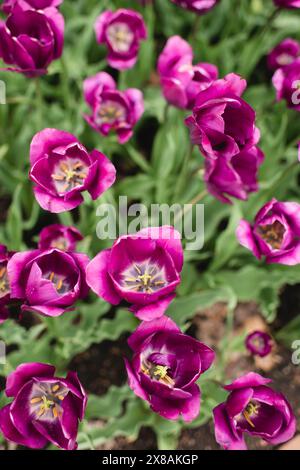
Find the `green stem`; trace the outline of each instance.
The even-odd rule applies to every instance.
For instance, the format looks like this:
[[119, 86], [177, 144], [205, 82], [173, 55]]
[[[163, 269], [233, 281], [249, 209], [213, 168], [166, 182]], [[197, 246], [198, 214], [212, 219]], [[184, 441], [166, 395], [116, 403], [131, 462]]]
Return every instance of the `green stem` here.
[[43, 120], [43, 98], [41, 86], [41, 81], [40, 77], [37, 77], [35, 80], [36, 94], [36, 106], [37, 126], [38, 131], [41, 127]]
[[69, 78], [68, 69], [65, 60], [64, 56], [62, 56], [60, 60], [61, 68], [61, 78], [63, 97], [64, 102], [66, 110], [70, 109], [70, 102], [71, 104], [69, 89]]
[[190, 144], [188, 150], [185, 155], [184, 158], [181, 170], [177, 183], [174, 195], [174, 200], [177, 201], [181, 194], [187, 183], [188, 170], [189, 166], [189, 162], [193, 152], [193, 148], [194, 148], [193, 144]]
[[281, 8], [276, 8], [271, 14], [267, 20], [267, 21], [260, 33], [261, 41], [265, 36], [266, 34], [271, 28], [272, 27], [275, 20], [278, 16], [282, 10]]

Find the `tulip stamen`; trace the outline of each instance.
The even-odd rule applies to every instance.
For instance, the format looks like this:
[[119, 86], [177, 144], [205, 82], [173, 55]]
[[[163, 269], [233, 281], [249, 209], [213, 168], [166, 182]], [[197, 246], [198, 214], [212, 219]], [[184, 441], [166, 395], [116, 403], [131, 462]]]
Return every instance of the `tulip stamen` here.
[[258, 411], [259, 405], [255, 404], [252, 402], [250, 402], [242, 413], [244, 417], [248, 423], [252, 428], [255, 428], [255, 426], [253, 422], [252, 421], [252, 416], [254, 415], [258, 415]]
[[6, 267], [2, 267], [0, 270], [0, 298], [1, 298], [5, 296], [9, 293], [10, 290]]
[[65, 278], [63, 277], [61, 277], [54, 272], [49, 272], [51, 273], [46, 276], [46, 279], [50, 280], [55, 287], [58, 293], [63, 293], [63, 292], [65, 289], [66, 285]]
[[276, 221], [272, 224], [266, 225], [262, 225], [258, 227], [258, 234], [274, 249], [280, 249], [281, 247], [285, 232], [285, 228], [284, 227], [279, 221]]
[[124, 281], [127, 286], [131, 291], [138, 292], [144, 292], [150, 294], [158, 290], [163, 287], [166, 283], [162, 270], [155, 265], [149, 265], [147, 264], [138, 266], [137, 264], [133, 264], [133, 269], [131, 268], [128, 269], [125, 274]]
[[124, 52], [128, 52], [132, 44], [134, 39], [134, 35], [126, 23], [113, 23], [107, 30], [107, 35], [112, 47], [115, 51], [120, 53]]
[[146, 365], [148, 364], [142, 364], [141, 368], [143, 373], [144, 373], [149, 376], [153, 379], [170, 386], [173, 387], [175, 384], [175, 382], [168, 374], [169, 369], [168, 366], [165, 366], [153, 364]]
[[115, 123], [119, 125], [120, 123], [125, 121], [126, 117], [126, 111], [124, 107], [120, 104], [116, 102], [109, 100], [111, 101], [104, 101], [100, 106], [100, 108], [98, 112], [99, 119], [98, 120], [98, 124], [111, 124], [111, 125], [115, 124]]
[[44, 417], [48, 419], [52, 416], [52, 418], [56, 419], [62, 417], [62, 411], [61, 404], [67, 394], [68, 390], [58, 384], [55, 384], [51, 386], [47, 384], [43, 384], [40, 386], [40, 390], [43, 393], [30, 399], [30, 404], [34, 407], [33, 411], [36, 415], [38, 419]]
[[55, 186], [58, 192], [63, 193], [70, 191], [75, 188], [83, 185], [84, 181], [87, 176], [87, 169], [82, 162], [72, 160], [69, 162], [60, 162], [52, 176]]

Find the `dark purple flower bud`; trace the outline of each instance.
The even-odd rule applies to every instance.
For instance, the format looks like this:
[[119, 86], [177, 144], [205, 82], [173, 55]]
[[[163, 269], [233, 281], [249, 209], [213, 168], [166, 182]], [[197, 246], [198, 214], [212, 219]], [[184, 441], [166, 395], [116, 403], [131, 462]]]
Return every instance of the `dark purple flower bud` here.
[[181, 7], [195, 12], [201, 15], [205, 14], [206, 13], [216, 6], [219, 1], [220, 0], [171, 0], [172, 2]]
[[265, 332], [261, 331], [255, 331], [250, 334], [246, 337], [245, 343], [246, 347], [250, 353], [256, 356], [264, 357], [268, 355], [272, 350], [272, 339], [270, 335]]
[[281, 394], [266, 386], [272, 380], [264, 378], [258, 374], [251, 372], [236, 380], [231, 384], [223, 388], [230, 392], [226, 402], [219, 405], [213, 410], [215, 425], [215, 434], [217, 442], [226, 450], [248, 450], [244, 438], [244, 434], [261, 438], [270, 444], [277, 445], [287, 441], [294, 436], [296, 429], [296, 420], [290, 405], [286, 398]]
[[35, 135], [32, 141], [30, 151], [30, 161], [31, 165], [30, 178], [35, 184], [34, 193], [37, 201], [43, 209], [55, 213], [59, 213], [77, 208], [83, 201], [82, 192], [88, 191], [94, 201], [115, 182], [116, 172], [115, 167], [104, 154], [96, 150], [89, 153], [85, 147], [70, 133], [54, 129], [45, 129]]
[[126, 143], [132, 136], [134, 127], [144, 112], [144, 103], [142, 91], [133, 88], [122, 91], [116, 90], [116, 84], [113, 78], [105, 72], [101, 72], [95, 76], [90, 77], [84, 81], [84, 93], [85, 99], [92, 111], [92, 115], [89, 116], [85, 115], [85, 118], [92, 128], [106, 137], [112, 131], [116, 131], [120, 143]]
[[141, 40], [147, 39], [147, 30], [142, 16], [136, 11], [128, 9], [120, 9], [114, 12], [108, 10], [104, 12], [97, 18], [95, 26], [96, 37], [98, 44], [105, 44], [108, 50], [108, 62], [110, 66], [116, 69], [121, 70], [132, 68], [135, 64], [137, 59]]
[[87, 396], [75, 372], [69, 372], [66, 378], [55, 377], [55, 368], [50, 365], [38, 363], [28, 363], [19, 365], [16, 370], [9, 375], [6, 382], [6, 395], [14, 400], [0, 410], [0, 429], [6, 439], [20, 445], [35, 449], [42, 449], [49, 443], [66, 450], [74, 450], [78, 447], [76, 441], [79, 421], [83, 421], [87, 400]]
[[277, 101], [284, 100], [286, 101], [288, 107], [300, 112], [300, 58], [298, 58], [288, 65], [277, 70], [273, 76], [273, 84], [276, 90], [276, 97]]
[[61, 315], [72, 307], [77, 300], [85, 298], [89, 291], [88, 287], [85, 280], [85, 270], [89, 260], [88, 256], [84, 254], [74, 253], [66, 253], [57, 249], [51, 249], [46, 251], [36, 250], [18, 253], [13, 256], [8, 263], [7, 268], [8, 276], [11, 288], [11, 296], [24, 302], [22, 306], [22, 311], [33, 311], [45, 316], [57, 317]]
[[180, 108], [188, 109], [192, 109], [195, 103], [195, 100], [200, 91], [204, 90], [218, 78], [218, 70], [216, 66], [206, 63], [200, 63], [194, 66], [192, 62], [193, 60], [193, 51], [190, 45], [179, 36], [174, 36], [168, 39], [167, 43], [158, 60], [158, 70], [160, 77], [161, 84], [164, 96], [169, 103]]
[[268, 65], [270, 69], [275, 71], [279, 68], [284, 67], [292, 63], [300, 54], [300, 43], [293, 39], [287, 38], [275, 47], [268, 55]]
[[83, 240], [82, 234], [74, 227], [68, 227], [63, 225], [55, 224], [45, 227], [41, 232], [39, 238], [39, 244], [38, 246], [40, 250], [47, 250], [52, 248], [56, 248], [62, 251], [71, 252], [76, 250], [76, 246], [77, 242]]
[[246, 86], [246, 81], [234, 74], [229, 74], [224, 79], [216, 81], [198, 94], [193, 111], [193, 115], [186, 119], [186, 124], [190, 129], [192, 143], [198, 145], [205, 158], [205, 179], [208, 189], [212, 194], [223, 202], [230, 202], [229, 196], [243, 200], [247, 199], [249, 193], [258, 190], [257, 174], [264, 157], [263, 153], [256, 145], [260, 138], [260, 133], [255, 124], [255, 111], [240, 97]]
[[45, 10], [46, 8], [53, 7], [57, 7], [64, 1], [62, 0], [4, 0], [3, 2], [2, 9], [6, 14], [10, 14], [16, 5], [20, 7], [24, 10], [34, 9], [35, 10]]
[[300, 204], [293, 202], [279, 202], [275, 199], [271, 199], [257, 214], [253, 226], [245, 220], [241, 221], [236, 233], [240, 244], [250, 250], [259, 259], [265, 257], [267, 263], [276, 263], [288, 265], [295, 265], [300, 263]]
[[29, 77], [33, 77], [47, 73], [47, 68], [53, 60], [57, 59], [62, 55], [64, 40], [64, 19], [60, 12], [54, 7], [50, 7], [43, 10], [24, 10], [17, 4], [5, 22], [0, 20], [0, 56], [6, 64], [14, 66], [6, 69], [23, 73]]
[[132, 305], [131, 310], [141, 320], [149, 321], [162, 316], [175, 296], [175, 291], [180, 282], [180, 275], [183, 264], [183, 252], [180, 235], [173, 227], [164, 226], [160, 228], [150, 228], [144, 229], [134, 235], [121, 236], [114, 244], [112, 248], [101, 252], [91, 261], [87, 268], [86, 275], [87, 283], [98, 296], [114, 305], [118, 305], [123, 299]]
[[7, 307], [10, 301], [11, 297], [11, 293], [7, 270], [7, 265], [9, 260], [13, 255], [15, 253], [8, 252], [6, 247], [4, 245], [0, 245], [0, 324], [4, 322], [8, 318], [9, 314]]
[[132, 361], [125, 360], [130, 387], [136, 395], [149, 403], [153, 411], [170, 420], [177, 420], [181, 415], [186, 422], [190, 422], [198, 416], [200, 409], [200, 389], [196, 383], [199, 378], [211, 365], [215, 356], [214, 352], [204, 344], [182, 333], [176, 324], [169, 318], [165, 316], [150, 322], [143, 322], [129, 338], [128, 343], [134, 354]]
[[282, 8], [291, 9], [296, 9], [300, 8], [300, 0], [273, 0], [275, 5], [278, 7]]

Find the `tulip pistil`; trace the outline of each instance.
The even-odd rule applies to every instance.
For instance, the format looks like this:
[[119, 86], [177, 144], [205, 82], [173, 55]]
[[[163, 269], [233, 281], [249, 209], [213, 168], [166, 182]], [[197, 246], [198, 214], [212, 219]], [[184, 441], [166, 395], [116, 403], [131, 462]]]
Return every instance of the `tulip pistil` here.
[[5, 296], [9, 293], [10, 290], [6, 267], [1, 267], [0, 270], [0, 298], [4, 297]]
[[98, 114], [99, 115], [98, 122], [99, 125], [104, 124], [111, 124], [123, 122], [126, 120], [126, 111], [124, 107], [120, 104], [115, 102], [111, 100], [107, 100], [102, 103], [99, 109]]
[[62, 411], [61, 404], [65, 397], [68, 390], [58, 384], [53, 385], [48, 384], [41, 386], [39, 391], [43, 394], [34, 396], [30, 399], [30, 403], [34, 408], [34, 412], [37, 418], [40, 419], [44, 417], [46, 418], [50, 417], [56, 419], [62, 417]]
[[172, 379], [168, 373], [169, 369], [168, 366], [158, 365], [150, 363], [146, 363], [142, 364], [142, 372], [150, 376], [152, 380], [153, 379], [165, 384], [165, 385], [172, 386], [172, 388], [175, 384], [174, 380]]
[[55, 168], [55, 172], [51, 175], [56, 189], [59, 193], [65, 193], [72, 190], [77, 187], [82, 186], [87, 176], [87, 169], [84, 164], [84, 163], [76, 160], [72, 160], [67, 162], [65, 161], [60, 162], [58, 166]]
[[276, 221], [272, 224], [266, 225], [262, 225], [258, 227], [258, 232], [261, 237], [274, 249], [280, 249], [283, 239], [285, 233], [285, 229], [283, 225], [278, 221]]
[[117, 52], [121, 53], [128, 52], [132, 44], [134, 39], [134, 35], [130, 28], [129, 28], [127, 24], [123, 23], [115, 23], [108, 27], [107, 31], [107, 35], [110, 43], [113, 49]]
[[166, 282], [163, 277], [161, 270], [158, 270], [155, 265], [139, 266], [135, 263], [133, 266], [133, 271], [130, 271], [128, 276], [125, 276], [125, 282], [128, 287], [132, 290], [138, 292], [144, 292], [150, 294], [156, 291], [165, 286]]
[[252, 428], [255, 428], [255, 426], [252, 420], [254, 415], [258, 415], [258, 413], [259, 405], [254, 403], [250, 401], [245, 409], [242, 414], [248, 423]]

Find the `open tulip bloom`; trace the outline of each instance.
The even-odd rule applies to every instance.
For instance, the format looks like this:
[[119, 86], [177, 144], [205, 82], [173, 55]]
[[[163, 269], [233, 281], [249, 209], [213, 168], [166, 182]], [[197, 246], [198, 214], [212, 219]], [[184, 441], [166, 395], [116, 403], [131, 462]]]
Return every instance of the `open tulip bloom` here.
[[0, 56], [6, 64], [13, 66], [5, 70], [10, 70], [19, 72], [31, 77], [35, 77], [47, 73], [47, 68], [53, 60], [58, 59], [62, 55], [64, 42], [64, 19], [60, 12], [52, 6], [48, 7], [43, 10], [23, 9], [23, 1], [20, 6], [18, 1], [5, 21], [0, 21]]
[[300, 53], [300, 43], [291, 38], [287, 38], [275, 47], [268, 55], [268, 65], [271, 70], [276, 70], [282, 67], [284, 67], [292, 63], [295, 59], [299, 57]]
[[122, 91], [117, 90], [115, 81], [110, 75], [105, 72], [101, 72], [96, 75], [88, 78], [84, 82], [84, 96], [87, 103], [92, 111], [92, 115], [85, 115], [85, 119], [93, 129], [105, 136], [107, 136], [111, 131], [115, 131], [121, 144], [126, 143], [132, 136], [134, 127], [144, 112], [144, 105], [143, 94], [139, 89], [132, 88]]
[[55, 369], [52, 365], [37, 363], [27, 363], [19, 365], [16, 370], [9, 375], [6, 382], [6, 395], [14, 400], [0, 410], [0, 428], [6, 439], [20, 445], [35, 449], [42, 449], [49, 443], [66, 450], [74, 450], [78, 447], [76, 441], [79, 421], [83, 420], [87, 401], [87, 397], [75, 372], [69, 372], [66, 378], [55, 377]]
[[66, 253], [57, 249], [51, 249], [49, 250], [35, 250], [15, 254], [9, 261], [7, 267], [8, 277], [10, 284], [11, 292], [11, 296], [16, 299], [23, 301], [22, 310], [35, 312], [45, 316], [55, 317], [59, 316], [72, 307], [77, 300], [85, 298], [89, 291], [88, 287], [85, 280], [85, 270], [89, 260], [88, 256], [84, 254], [72, 253]]
[[121, 236], [114, 244], [112, 248], [101, 252], [89, 263], [86, 272], [86, 280], [91, 289], [100, 297], [114, 305], [118, 305], [123, 299], [132, 305], [131, 309], [139, 319], [148, 321], [162, 316], [175, 296], [175, 291], [180, 282], [180, 275], [183, 264], [183, 252], [180, 235], [173, 227], [164, 226], [160, 228], [150, 228], [144, 229], [134, 235]]
[[196, 383], [199, 378], [211, 365], [214, 359], [214, 352], [204, 344], [182, 333], [176, 324], [169, 317], [163, 317], [149, 322], [143, 322], [129, 338], [128, 343], [134, 354], [132, 361], [125, 360], [130, 387], [137, 396], [150, 403], [151, 409], [167, 419], [175, 420], [182, 416], [185, 421], [190, 422], [198, 416], [200, 409], [200, 389]]
[[75, 136], [69, 133], [55, 129], [45, 129], [35, 135], [32, 141], [30, 151], [30, 161], [31, 165], [30, 178], [35, 184], [34, 193], [37, 201], [43, 209], [55, 213], [59, 213], [74, 209], [83, 202], [82, 192], [87, 191], [95, 201], [101, 194], [111, 187], [115, 180], [116, 171], [113, 165], [105, 155], [95, 149], [89, 153], [85, 147], [79, 142]]
[[274, 87], [276, 91], [276, 97], [277, 101], [284, 100], [286, 101], [288, 107], [296, 111], [300, 112], [300, 98], [299, 87], [300, 65], [300, 59], [299, 57], [293, 61], [289, 64], [285, 66], [278, 69], [273, 76], [272, 80]]
[[217, 442], [226, 450], [246, 450], [247, 448], [244, 437], [246, 435], [260, 438], [273, 445], [277, 445], [287, 441], [294, 436], [296, 429], [296, 420], [290, 405], [286, 399], [282, 394], [275, 391], [267, 385], [271, 380], [263, 377], [256, 373], [251, 372], [237, 379], [231, 384], [224, 387], [224, 389], [230, 392], [226, 402], [219, 405], [214, 409], [215, 434]]
[[239, 225], [236, 233], [240, 244], [248, 249], [259, 259], [265, 257], [267, 263], [277, 263], [287, 265], [295, 265], [300, 263], [300, 204], [293, 202], [280, 202], [273, 198], [259, 211], [252, 226], [247, 220], [242, 220]]
[[266, 357], [272, 350], [272, 340], [271, 336], [267, 333], [262, 331], [254, 331], [246, 337], [245, 343], [246, 347], [251, 354], [255, 356]]
[[147, 30], [142, 16], [136, 11], [128, 9], [120, 9], [114, 12], [107, 10], [102, 13], [97, 19], [95, 26], [96, 37], [98, 44], [106, 44], [108, 51], [108, 64], [112, 67], [119, 70], [123, 70], [131, 68], [135, 65], [138, 57], [139, 48], [141, 40], [147, 39]]

